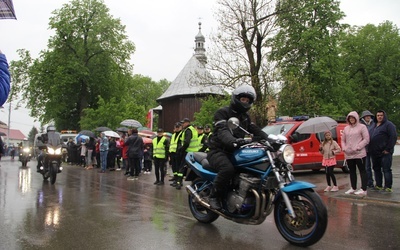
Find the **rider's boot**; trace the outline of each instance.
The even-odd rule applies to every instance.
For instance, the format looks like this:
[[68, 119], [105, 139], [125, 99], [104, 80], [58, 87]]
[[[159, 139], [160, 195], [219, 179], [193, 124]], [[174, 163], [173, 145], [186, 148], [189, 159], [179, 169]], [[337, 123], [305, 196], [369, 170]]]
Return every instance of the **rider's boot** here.
[[210, 207], [211, 209], [220, 210], [222, 209], [221, 203], [221, 199], [220, 194], [215, 188], [213, 188], [210, 195], [209, 201]]

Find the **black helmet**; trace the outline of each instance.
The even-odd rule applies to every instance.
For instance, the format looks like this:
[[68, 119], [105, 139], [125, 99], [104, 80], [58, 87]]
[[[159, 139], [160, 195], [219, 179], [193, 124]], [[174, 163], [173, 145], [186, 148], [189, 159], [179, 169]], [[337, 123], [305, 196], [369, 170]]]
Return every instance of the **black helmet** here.
[[48, 126], [47, 127], [47, 132], [55, 132], [56, 130], [55, 126], [54, 125], [50, 125]]
[[[248, 111], [251, 107], [253, 103], [256, 99], [256, 95], [255, 91], [253, 87], [249, 85], [243, 85], [238, 87], [233, 91], [231, 99], [231, 104], [232, 109], [240, 113], [244, 113]], [[248, 103], [244, 103], [240, 102], [240, 97], [246, 97], [250, 99]]]

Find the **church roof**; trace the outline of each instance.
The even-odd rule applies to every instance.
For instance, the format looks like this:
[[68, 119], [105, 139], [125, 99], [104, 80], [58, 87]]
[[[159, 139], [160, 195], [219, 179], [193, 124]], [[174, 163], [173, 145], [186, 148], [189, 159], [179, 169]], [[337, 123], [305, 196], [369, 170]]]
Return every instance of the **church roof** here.
[[201, 23], [199, 23], [199, 31], [195, 38], [195, 53], [190, 59], [169, 87], [157, 100], [158, 101], [164, 100], [170, 98], [180, 96], [193, 95], [216, 94], [224, 94], [221, 86], [216, 85], [211, 75], [207, 70], [205, 66], [207, 62], [207, 58], [205, 54], [205, 47], [204, 49], [205, 38], [201, 32]]
[[213, 83], [211, 75], [207, 71], [204, 64], [197, 59], [196, 55], [193, 55], [169, 87], [157, 100], [158, 101], [173, 97], [180, 96], [190, 95], [213, 94], [223, 94], [221, 87], [214, 84]]

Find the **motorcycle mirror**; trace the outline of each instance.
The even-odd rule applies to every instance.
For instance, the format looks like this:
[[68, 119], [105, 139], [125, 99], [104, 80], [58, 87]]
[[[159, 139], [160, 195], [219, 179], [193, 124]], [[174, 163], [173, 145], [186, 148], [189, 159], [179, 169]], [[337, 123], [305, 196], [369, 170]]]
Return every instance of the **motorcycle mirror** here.
[[239, 127], [240, 123], [238, 118], [234, 117], [231, 117], [228, 121], [228, 127], [233, 130], [233, 129], [237, 129], [235, 128]]

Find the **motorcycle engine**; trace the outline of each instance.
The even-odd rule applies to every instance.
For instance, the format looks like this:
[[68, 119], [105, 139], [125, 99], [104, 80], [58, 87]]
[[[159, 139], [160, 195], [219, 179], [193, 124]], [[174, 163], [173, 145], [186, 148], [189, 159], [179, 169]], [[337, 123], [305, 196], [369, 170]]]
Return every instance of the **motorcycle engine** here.
[[261, 179], [245, 173], [241, 173], [235, 177], [234, 182], [237, 188], [228, 193], [227, 200], [227, 207], [229, 212], [232, 213], [246, 214], [254, 208], [255, 202], [254, 196], [248, 191], [252, 188], [256, 188], [260, 183]]

